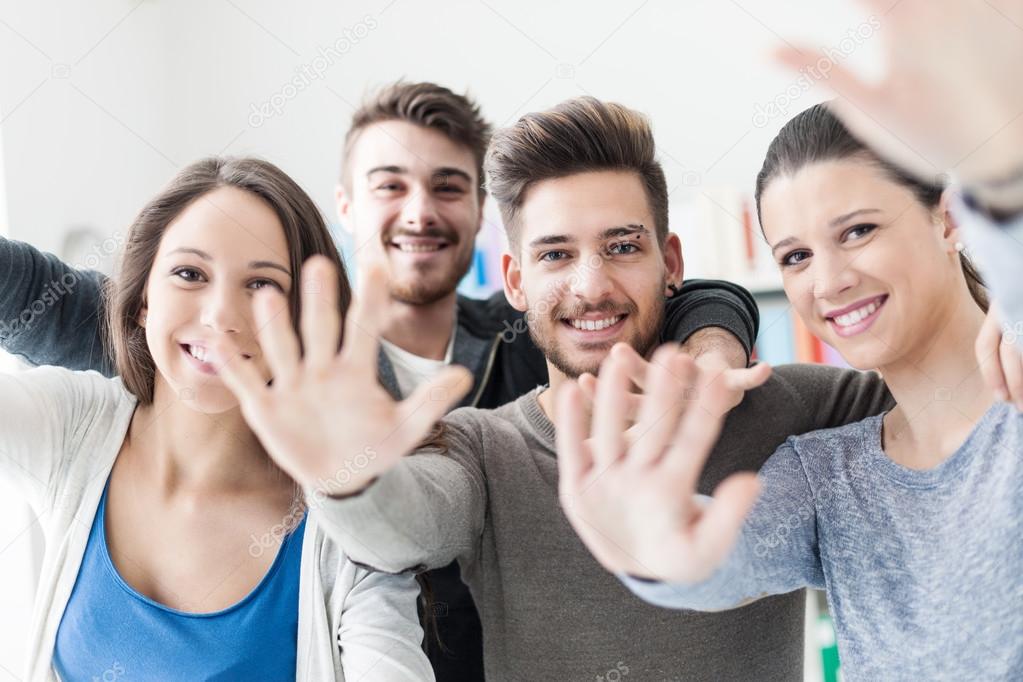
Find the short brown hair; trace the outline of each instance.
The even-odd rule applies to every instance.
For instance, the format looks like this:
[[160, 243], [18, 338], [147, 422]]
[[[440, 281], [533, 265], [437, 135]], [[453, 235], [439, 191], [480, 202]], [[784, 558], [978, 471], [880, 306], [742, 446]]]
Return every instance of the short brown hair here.
[[476, 163], [479, 194], [481, 198], [486, 194], [483, 185], [483, 161], [491, 134], [491, 126], [482, 118], [478, 104], [467, 95], [457, 94], [445, 87], [429, 82], [410, 83], [399, 81], [382, 88], [365, 101], [353, 115], [350, 127], [344, 139], [342, 166], [342, 182], [348, 183], [348, 160], [355, 142], [362, 130], [373, 124], [393, 120], [403, 121], [438, 131], [454, 142], [471, 150]]
[[145, 288], [162, 238], [169, 224], [194, 201], [220, 187], [228, 186], [247, 191], [265, 201], [275, 212], [283, 227], [294, 284], [289, 293], [289, 308], [297, 333], [300, 310], [300, 271], [305, 260], [316, 254], [324, 255], [332, 261], [338, 272], [340, 312], [344, 315], [351, 300], [351, 291], [346, 272], [325, 222], [312, 199], [287, 175], [271, 163], [257, 159], [210, 157], [191, 164], [180, 170], [165, 188], [142, 209], [130, 227], [118, 274], [106, 287], [108, 347], [125, 387], [145, 406], [153, 401], [156, 368], [138, 317], [145, 306]]
[[516, 220], [526, 192], [535, 183], [585, 172], [608, 170], [632, 171], [638, 174], [643, 184], [654, 218], [658, 243], [663, 244], [668, 232], [668, 194], [664, 171], [655, 156], [655, 144], [649, 121], [645, 115], [616, 103], [603, 102], [592, 97], [580, 97], [567, 100], [549, 110], [524, 115], [514, 125], [496, 132], [486, 157], [487, 187], [499, 206], [510, 243], [516, 249], [518, 244], [518, 227]]

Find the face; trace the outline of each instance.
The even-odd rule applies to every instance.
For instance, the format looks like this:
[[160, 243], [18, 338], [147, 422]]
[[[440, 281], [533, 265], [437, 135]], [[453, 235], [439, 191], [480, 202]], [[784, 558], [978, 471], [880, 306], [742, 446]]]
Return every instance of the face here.
[[627, 342], [644, 356], [657, 344], [663, 320], [667, 284], [682, 282], [681, 246], [676, 235], [669, 235], [662, 250], [657, 243], [653, 216], [642, 184], [636, 173], [599, 171], [539, 182], [528, 190], [518, 217], [518, 248], [503, 257], [506, 296], [517, 309], [525, 311], [529, 332], [552, 366], [572, 379], [584, 372], [594, 372], [615, 342]]
[[269, 285], [286, 294], [293, 286], [284, 231], [274, 211], [260, 199], [243, 190], [223, 186], [203, 196], [188, 206], [166, 229], [147, 280], [144, 324], [147, 342], [157, 369], [155, 393], [158, 397], [169, 389], [187, 405], [206, 413], [220, 413], [237, 407], [237, 401], [218, 376], [215, 368], [223, 362], [211, 351], [216, 342], [230, 338], [266, 377], [270, 378], [256, 339], [250, 300], [256, 290]]
[[348, 189], [339, 186], [337, 193], [339, 216], [343, 225], [352, 232], [356, 245], [356, 260], [361, 265], [379, 261], [386, 266], [390, 275], [392, 298], [411, 305], [427, 305], [451, 295], [471, 265], [475, 239], [481, 225], [482, 205], [479, 193], [480, 183], [472, 150], [454, 142], [438, 131], [403, 121], [387, 121], [369, 126], [360, 133], [353, 146], [347, 164]]
[[955, 245], [956, 233], [942, 217], [943, 212], [925, 207], [907, 188], [889, 179], [879, 167], [861, 159], [812, 163], [792, 175], [772, 179], [761, 197], [761, 216], [765, 235], [781, 270], [786, 295], [810, 331], [840, 352], [850, 365], [864, 370], [886, 366], [934, 339], [965, 289]]

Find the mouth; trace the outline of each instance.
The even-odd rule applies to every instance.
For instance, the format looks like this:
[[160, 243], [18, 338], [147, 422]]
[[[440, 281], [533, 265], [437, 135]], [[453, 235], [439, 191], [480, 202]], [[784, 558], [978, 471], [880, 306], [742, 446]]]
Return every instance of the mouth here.
[[847, 338], [863, 333], [872, 326], [879, 316], [889, 297], [888, 295], [882, 295], [863, 300], [852, 305], [832, 312], [824, 317], [838, 336]]
[[[208, 375], [217, 375], [217, 366], [224, 364], [223, 360], [213, 351], [206, 346], [196, 343], [181, 343], [179, 345], [182, 351], [189, 361], [191, 365], [201, 373]], [[241, 356], [247, 360], [252, 358], [251, 354], [242, 353]]]
[[628, 315], [624, 313], [600, 317], [589, 317], [565, 318], [560, 320], [561, 324], [567, 328], [574, 337], [583, 342], [600, 342], [616, 337], [621, 331]]
[[402, 236], [391, 240], [388, 244], [389, 248], [393, 249], [403, 254], [407, 254], [419, 256], [436, 254], [449, 248], [452, 244], [449, 240], [433, 237], [412, 237]]

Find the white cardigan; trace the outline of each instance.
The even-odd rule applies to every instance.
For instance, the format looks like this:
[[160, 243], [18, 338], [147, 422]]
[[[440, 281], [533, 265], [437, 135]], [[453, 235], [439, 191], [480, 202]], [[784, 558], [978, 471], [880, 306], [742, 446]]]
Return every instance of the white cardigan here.
[[[118, 379], [107, 379], [94, 372], [76, 372], [49, 367], [12, 375], [0, 375], [0, 473], [23, 491], [39, 518], [46, 544], [28, 635], [27, 666], [23, 679], [33, 682], [57, 680], [51, 664], [56, 633], [76, 579], [103, 488], [126, 435], [137, 402]], [[312, 508], [306, 522], [301, 559], [296, 680], [303, 682], [343, 681], [418, 682], [435, 678], [421, 647], [423, 633], [417, 618], [418, 587], [413, 577], [372, 572], [354, 565], [324, 533]]]

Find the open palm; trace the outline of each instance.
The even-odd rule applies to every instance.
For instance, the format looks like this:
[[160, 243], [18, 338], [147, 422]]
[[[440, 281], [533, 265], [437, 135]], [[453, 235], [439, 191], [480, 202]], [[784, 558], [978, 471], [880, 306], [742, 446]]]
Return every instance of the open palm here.
[[664, 580], [695, 583], [708, 577], [727, 555], [759, 490], [753, 473], [735, 474], [724, 481], [706, 503], [695, 492], [704, 464], [717, 439], [732, 398], [730, 386], [723, 380], [714, 380], [726, 367], [700, 366], [674, 346], [664, 346], [655, 353], [648, 365], [642, 400], [633, 425], [630, 416], [630, 365], [635, 365], [628, 353], [612, 351], [601, 367], [590, 426], [588, 422], [585, 395], [573, 381], [563, 386], [556, 397], [557, 452], [560, 470], [559, 496], [570, 523], [598, 561], [611, 571]]
[[359, 491], [410, 453], [436, 423], [471, 387], [471, 375], [464, 368], [450, 367], [402, 401], [395, 401], [377, 380], [377, 357], [388, 288], [383, 270], [370, 268], [345, 322], [344, 347], [338, 352], [340, 328], [337, 275], [328, 259], [316, 256], [303, 266], [301, 328], [304, 354], [280, 294], [264, 288], [253, 300], [260, 345], [274, 380], [268, 385], [255, 367], [229, 348], [225, 354], [233, 359], [220, 371], [226, 383], [238, 398], [246, 420], [276, 463], [299, 483], [329, 495], [349, 495]]

